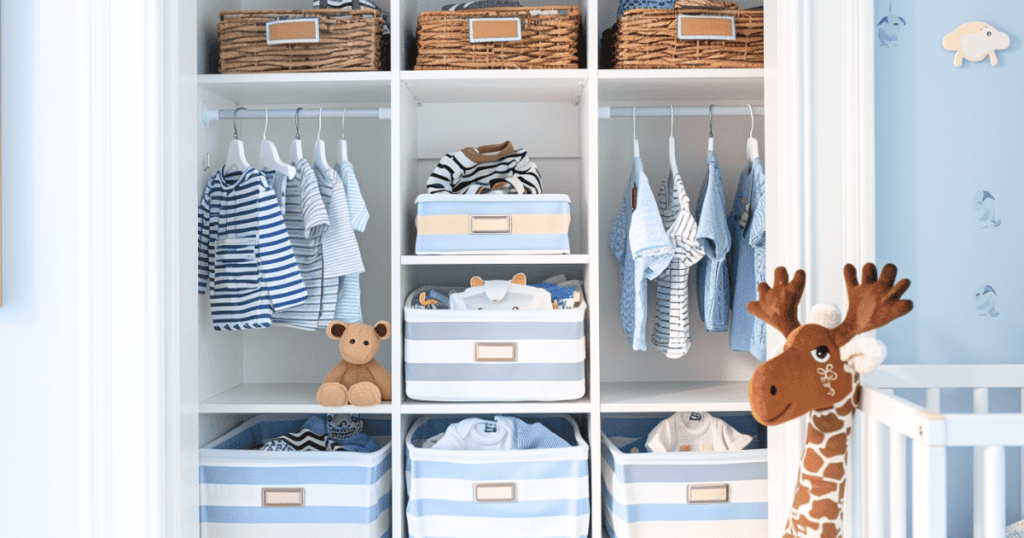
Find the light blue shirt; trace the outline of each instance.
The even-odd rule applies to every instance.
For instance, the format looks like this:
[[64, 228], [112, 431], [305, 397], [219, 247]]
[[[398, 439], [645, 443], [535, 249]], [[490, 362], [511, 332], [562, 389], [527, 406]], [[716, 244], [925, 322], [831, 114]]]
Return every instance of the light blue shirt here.
[[[767, 276], [766, 257], [766, 180], [763, 166], [759, 159], [754, 159], [750, 169], [750, 179], [752, 187], [753, 204], [750, 219], [747, 226], [744, 239], [753, 248], [754, 260], [754, 274], [755, 290], [758, 283], [766, 281]], [[766, 325], [764, 321], [754, 317], [749, 350], [756, 357], [761, 360], [766, 360]]]
[[[658, 207], [640, 158], [635, 156], [628, 186], [612, 228], [610, 244], [613, 251], [620, 264], [621, 287], [620, 310], [623, 331], [631, 338], [633, 350], [646, 351], [647, 281], [656, 279], [673, 259], [674, 247], [663, 226]], [[632, 207], [632, 188], [636, 187], [636, 209]]]
[[728, 329], [729, 322], [730, 296], [727, 255], [731, 247], [731, 241], [725, 211], [724, 191], [716, 158], [712, 151], [708, 151], [708, 174], [702, 186], [696, 210], [698, 224], [697, 239], [706, 255], [696, 266], [697, 289], [701, 316], [707, 330], [711, 332], [722, 332]]
[[745, 232], [749, 225], [750, 218], [752, 214], [755, 195], [751, 175], [752, 168], [748, 167], [742, 172], [728, 221], [732, 243], [732, 247], [728, 255], [728, 261], [732, 299], [732, 313], [729, 340], [731, 349], [735, 351], [749, 351], [750, 343], [755, 317], [746, 310], [747, 303], [757, 299], [754, 265], [754, 249], [745, 238]]

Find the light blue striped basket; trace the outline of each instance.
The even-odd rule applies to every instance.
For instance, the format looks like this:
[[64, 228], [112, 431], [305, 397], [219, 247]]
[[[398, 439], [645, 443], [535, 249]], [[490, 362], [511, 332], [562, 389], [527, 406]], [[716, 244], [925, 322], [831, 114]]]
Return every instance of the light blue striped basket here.
[[[519, 416], [528, 423], [540, 422], [573, 446], [552, 449], [463, 451], [416, 448], [420, 441], [444, 432], [449, 425], [468, 416], [423, 417], [414, 422], [407, 436], [406, 481], [408, 491], [407, 522], [409, 538], [587, 538], [590, 523], [588, 447], [574, 421], [567, 415]], [[480, 418], [493, 419], [493, 415]]]
[[288, 536], [319, 538], [343, 536], [347, 538], [389, 538], [391, 534], [391, 465], [390, 420], [363, 417], [364, 430], [383, 448], [373, 453], [341, 452], [276, 452], [251, 449], [266, 440], [299, 430], [309, 415], [262, 415], [248, 421], [199, 450], [201, 537], [206, 538], [277, 538]]
[[647, 453], [643, 447], [648, 433], [669, 414], [602, 418], [602, 464], [603, 520], [610, 538], [677, 538], [681, 536], [722, 536], [767, 537], [767, 468], [766, 431], [749, 416], [720, 416], [742, 433], [755, 436], [748, 449], [724, 452], [689, 452]]

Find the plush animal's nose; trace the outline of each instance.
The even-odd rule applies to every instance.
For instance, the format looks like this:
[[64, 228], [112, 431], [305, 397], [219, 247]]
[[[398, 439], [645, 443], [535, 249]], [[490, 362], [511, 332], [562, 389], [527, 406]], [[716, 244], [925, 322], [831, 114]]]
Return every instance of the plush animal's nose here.
[[773, 386], [770, 386], [770, 394], [774, 396], [777, 392], [777, 389], [775, 385], [771, 385]]

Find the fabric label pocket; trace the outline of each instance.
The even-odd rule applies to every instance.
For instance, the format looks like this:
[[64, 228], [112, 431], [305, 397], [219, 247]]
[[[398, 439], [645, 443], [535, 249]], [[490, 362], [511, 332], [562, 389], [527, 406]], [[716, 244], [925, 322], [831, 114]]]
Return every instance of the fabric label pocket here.
[[214, 254], [215, 258], [213, 291], [214, 295], [236, 294], [254, 291], [259, 288], [260, 280], [259, 264], [256, 255], [256, 238], [228, 238], [214, 243]]

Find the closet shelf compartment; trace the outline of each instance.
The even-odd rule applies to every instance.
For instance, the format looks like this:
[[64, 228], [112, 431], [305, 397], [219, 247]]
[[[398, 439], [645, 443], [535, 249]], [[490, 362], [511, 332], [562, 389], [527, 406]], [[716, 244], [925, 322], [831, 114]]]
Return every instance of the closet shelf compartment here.
[[687, 382], [605, 382], [601, 383], [601, 413], [617, 412], [656, 412], [697, 411], [713, 412], [734, 411], [750, 411], [746, 382], [693, 381]]
[[238, 413], [243, 414], [274, 413], [301, 413], [356, 412], [366, 414], [391, 414], [392, 404], [388, 402], [379, 405], [365, 407], [347, 406], [340, 408], [323, 407], [317, 403], [316, 398], [319, 383], [274, 383], [272, 384], [242, 384], [201, 402], [198, 410], [200, 414]]
[[401, 265], [534, 265], [538, 264], [549, 265], [585, 265], [590, 263], [590, 256], [586, 254], [548, 255], [517, 255], [405, 255], [401, 257]]
[[543, 413], [589, 413], [594, 411], [592, 403], [588, 395], [578, 400], [557, 402], [429, 402], [410, 399], [404, 399], [400, 406], [401, 414], [406, 415], [447, 414], [520, 414]]
[[721, 103], [727, 101], [762, 102], [764, 98], [764, 69], [669, 69], [635, 70], [598, 70], [599, 101], [603, 103], [614, 102], [628, 103], [684, 101]]
[[400, 76], [401, 80], [419, 103], [515, 102], [577, 102], [586, 85], [588, 78], [586, 69], [542, 70], [427, 71], [403, 71]]
[[342, 73], [272, 73], [250, 74], [212, 74], [198, 75], [198, 86], [234, 103], [289, 104], [309, 102], [324, 103], [363, 103], [390, 106], [391, 72], [346, 72]]

